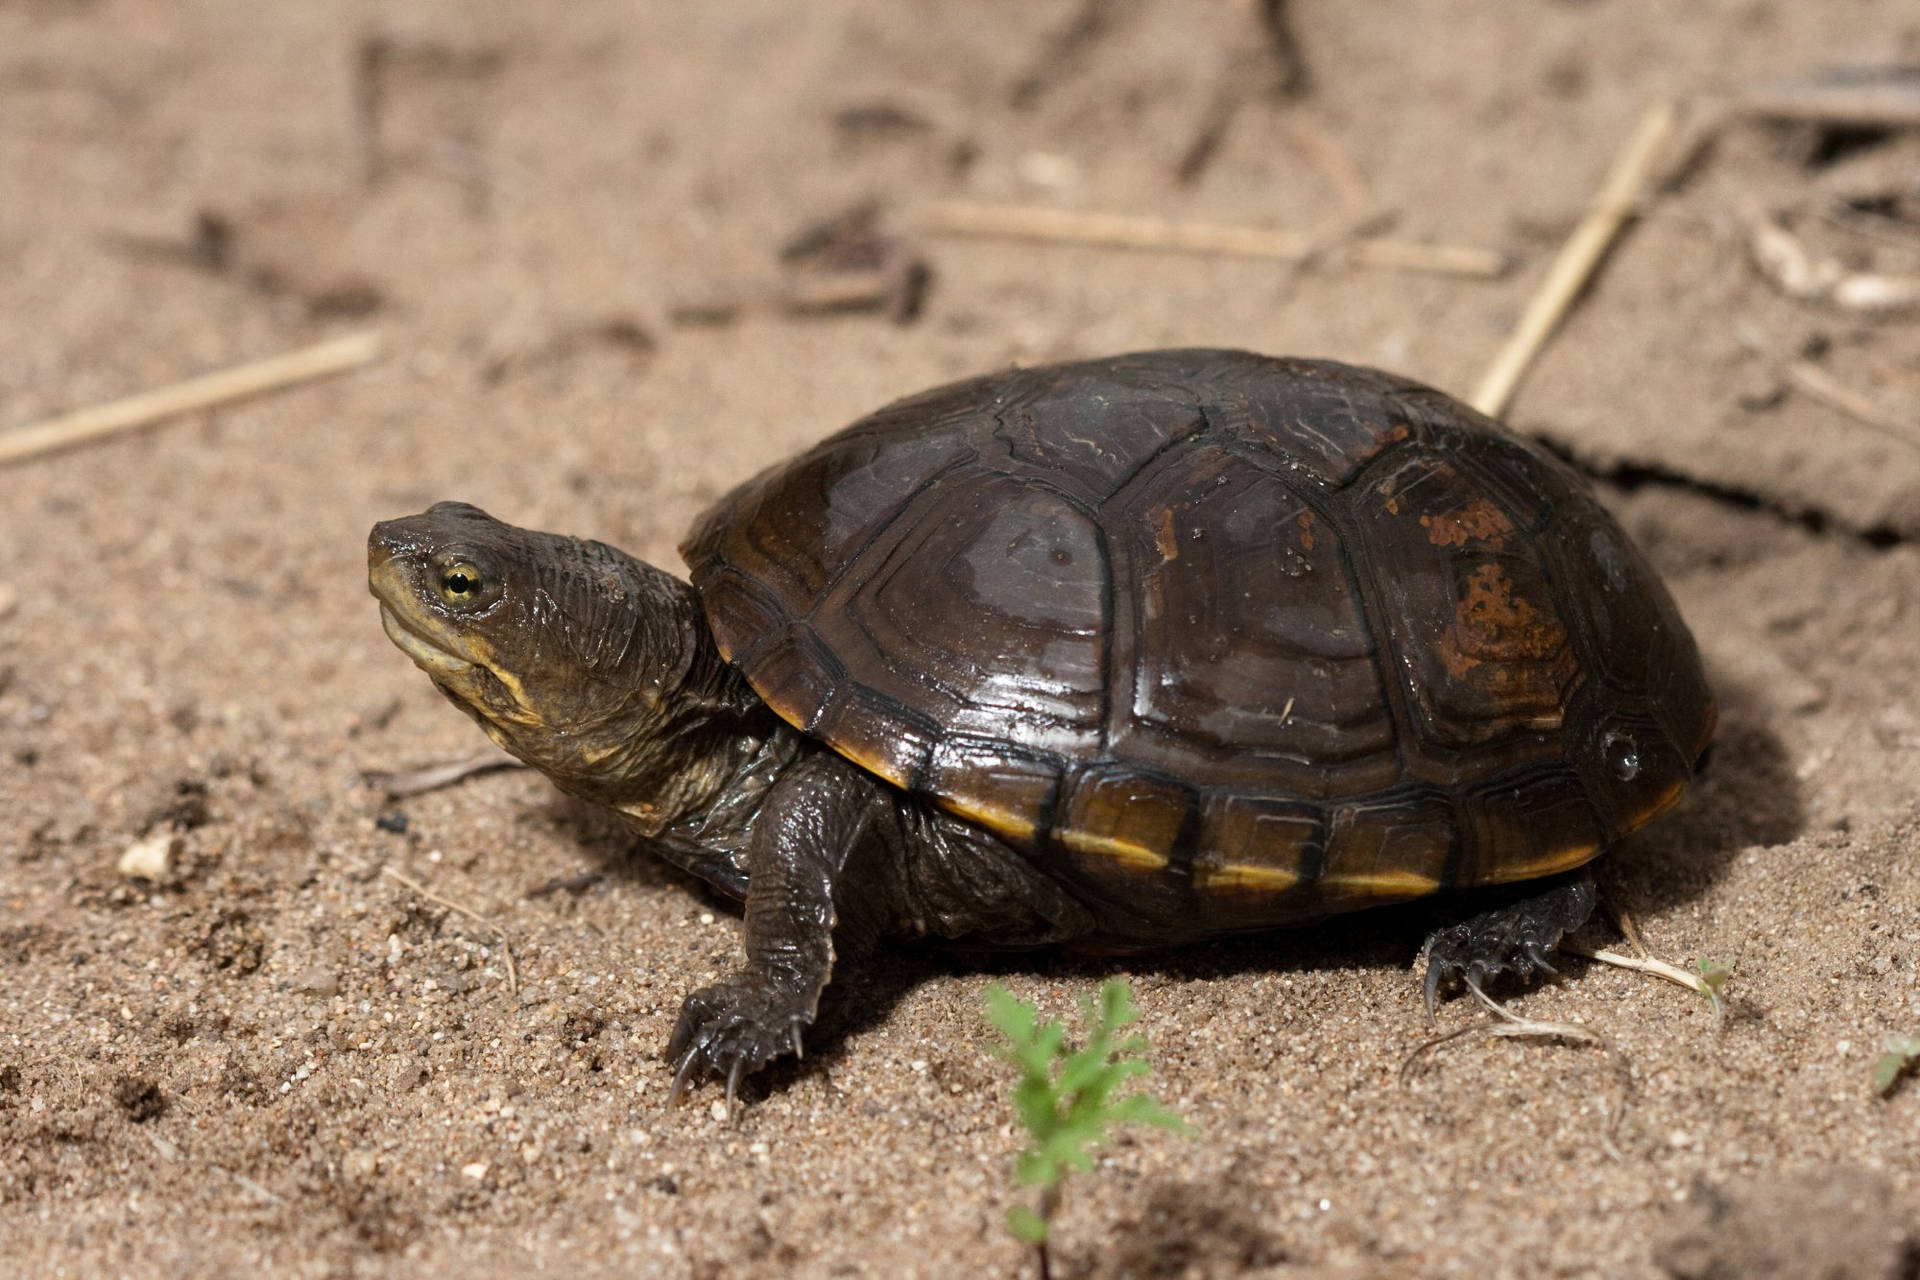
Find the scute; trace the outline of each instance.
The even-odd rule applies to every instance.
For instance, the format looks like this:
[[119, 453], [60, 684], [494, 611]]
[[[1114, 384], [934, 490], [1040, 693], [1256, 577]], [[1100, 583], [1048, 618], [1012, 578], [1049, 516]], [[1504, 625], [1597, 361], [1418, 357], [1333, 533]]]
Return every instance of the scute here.
[[1337, 364], [1202, 350], [1156, 352], [979, 377], [893, 404], [724, 497], [697, 525], [684, 550], [719, 644], [776, 711], [875, 773], [989, 829], [1165, 942], [1169, 919], [1261, 926], [1464, 885], [1532, 878], [1575, 866], [1674, 801], [1712, 731], [1713, 705], [1692, 641], [1665, 590], [1576, 476], [1544, 452], [1427, 387]]
[[1196, 758], [1217, 760], [1217, 770], [1250, 770], [1266, 784], [1284, 776], [1290, 787], [1313, 797], [1369, 789], [1370, 768], [1394, 751], [1393, 723], [1381, 714], [1383, 692], [1372, 639], [1338, 529], [1297, 489], [1237, 453], [1213, 444], [1198, 443], [1169, 457], [1108, 508], [1109, 521], [1126, 532], [1138, 611], [1130, 722], [1122, 722], [1116, 750], [1164, 768], [1180, 769]]

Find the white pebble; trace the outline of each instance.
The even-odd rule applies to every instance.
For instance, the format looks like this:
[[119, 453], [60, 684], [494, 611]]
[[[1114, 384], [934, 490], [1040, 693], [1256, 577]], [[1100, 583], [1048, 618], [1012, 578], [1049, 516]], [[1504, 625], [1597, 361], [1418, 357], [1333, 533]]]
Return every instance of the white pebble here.
[[473, 1162], [463, 1166], [460, 1171], [463, 1176], [476, 1181], [484, 1180], [489, 1170], [489, 1165], [483, 1162]]
[[170, 869], [173, 857], [178, 852], [181, 842], [180, 836], [170, 829], [131, 844], [120, 857], [117, 864], [118, 874], [128, 878], [155, 880], [163, 878]]

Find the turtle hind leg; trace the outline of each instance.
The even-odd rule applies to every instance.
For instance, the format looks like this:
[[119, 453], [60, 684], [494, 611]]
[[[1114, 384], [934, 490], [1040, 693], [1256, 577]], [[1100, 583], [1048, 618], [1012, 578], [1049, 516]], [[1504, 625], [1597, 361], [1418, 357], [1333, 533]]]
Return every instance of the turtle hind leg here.
[[1543, 973], [1556, 973], [1550, 959], [1564, 937], [1584, 924], [1596, 906], [1597, 888], [1591, 875], [1583, 871], [1548, 883], [1540, 891], [1431, 933], [1422, 952], [1427, 961], [1424, 994], [1429, 1023], [1433, 1022], [1436, 997], [1442, 982], [1457, 975], [1473, 990], [1502, 973], [1513, 973], [1525, 981]]

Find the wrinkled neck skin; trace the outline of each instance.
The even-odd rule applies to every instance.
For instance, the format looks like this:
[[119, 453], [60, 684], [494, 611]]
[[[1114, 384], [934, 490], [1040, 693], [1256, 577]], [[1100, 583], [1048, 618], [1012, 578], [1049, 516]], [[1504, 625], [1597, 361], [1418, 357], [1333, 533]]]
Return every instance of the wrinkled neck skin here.
[[532, 733], [473, 714], [498, 744], [546, 774], [566, 793], [619, 810], [645, 835], [656, 836], [670, 828], [690, 834], [713, 825], [715, 801], [748, 824], [763, 794], [786, 765], [810, 751], [804, 739], [776, 717], [720, 654], [692, 587], [642, 562], [622, 556], [623, 606], [610, 617], [572, 620], [566, 642], [599, 655], [577, 678], [584, 684], [570, 714], [553, 716]]

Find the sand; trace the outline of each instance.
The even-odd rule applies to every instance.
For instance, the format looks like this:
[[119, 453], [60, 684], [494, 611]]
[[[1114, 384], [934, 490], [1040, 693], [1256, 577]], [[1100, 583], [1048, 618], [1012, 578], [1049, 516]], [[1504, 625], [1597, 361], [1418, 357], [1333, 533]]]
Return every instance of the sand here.
[[[500, 772], [394, 804], [363, 773], [467, 755], [485, 744], [381, 634], [361, 550], [370, 523], [457, 496], [523, 524], [605, 538], [665, 565], [690, 518], [732, 483], [899, 393], [1010, 363], [1190, 343], [1349, 359], [1471, 391], [1648, 101], [1708, 97], [1854, 60], [1920, 59], [1920, 16], [1899, 0], [1612, 0], [1291, 6], [1310, 86], [1281, 98], [1248, 6], [1213, 0], [574, 4], [28, 0], [0, 10], [0, 429], [364, 327], [384, 332], [391, 355], [361, 372], [0, 470], [0, 1265], [7, 1275], [1022, 1275], [1030, 1260], [1001, 1227], [1017, 1143], [980, 997], [994, 979], [1061, 1015], [1113, 974], [1133, 981], [1159, 1093], [1197, 1133], [1126, 1135], [1065, 1196], [1054, 1262], [1063, 1276], [1911, 1275], [1920, 1240], [1920, 1083], [1878, 1097], [1870, 1073], [1887, 1034], [1920, 1032], [1920, 449], [1815, 402], [1747, 347], [1740, 326], [1920, 421], [1920, 323], [1785, 298], [1750, 266], [1743, 219], [1757, 206], [1854, 270], [1916, 272], [1913, 138], [1840, 140], [1736, 121], [1652, 202], [1522, 388], [1510, 417], [1582, 462], [1671, 584], [1704, 649], [1725, 713], [1714, 767], [1677, 813], [1609, 857], [1607, 879], [1661, 953], [1733, 966], [1725, 1025], [1692, 993], [1598, 966], [1512, 997], [1516, 1010], [1599, 1029], [1614, 1049], [1463, 1038], [1401, 1070], [1425, 1032], [1414, 960], [1425, 918], [1397, 912], [1151, 959], [984, 958], [905, 950], [842, 982], [805, 1062], [771, 1071], [727, 1123], [711, 1083], [671, 1108], [661, 1047], [684, 994], [733, 964], [738, 917], [527, 772]], [[1504, 250], [1517, 266], [1498, 281], [1214, 258], [912, 237], [916, 209], [948, 196], [1291, 227], [1336, 245], [1360, 214], [1333, 153], [1402, 238]], [[809, 223], [871, 198], [934, 272], [918, 316], [796, 314], [779, 247]], [[1873, 180], [1908, 217], [1846, 231], [1819, 213]], [[169, 863], [148, 879], [116, 870], [138, 841]]]

